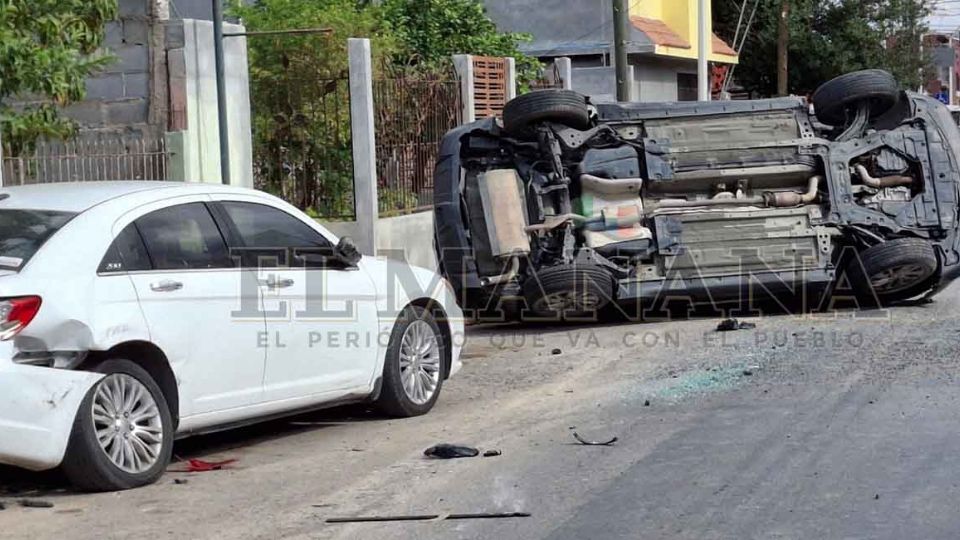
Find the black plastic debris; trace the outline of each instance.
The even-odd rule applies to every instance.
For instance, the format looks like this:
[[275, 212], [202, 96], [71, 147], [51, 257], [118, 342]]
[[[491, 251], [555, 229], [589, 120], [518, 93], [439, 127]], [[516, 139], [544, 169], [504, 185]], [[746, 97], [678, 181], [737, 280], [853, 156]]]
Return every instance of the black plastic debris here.
[[179, 485], [183, 485], [188, 484], [189, 480], [184, 478], [178, 478], [174, 479], [174, 484]]
[[562, 354], [562, 350], [559, 348], [553, 348], [551, 352], [552, 355], [558, 355]]
[[754, 329], [756, 328], [756, 323], [741, 321], [733, 318], [729, 318], [721, 321], [717, 326], [716, 331], [721, 332]]
[[643, 406], [648, 407], [651, 405], [651, 401], [648, 399], [644, 401]]
[[614, 437], [608, 440], [604, 441], [597, 441], [587, 440], [581, 437], [577, 432], [573, 432], [573, 436], [581, 445], [594, 446], [610, 446], [618, 441], [618, 437]]
[[21, 507], [30, 508], [53, 508], [54, 504], [49, 501], [38, 499], [22, 499], [17, 502]]
[[440, 459], [449, 459], [475, 457], [480, 453], [478, 449], [471, 447], [460, 445], [441, 443], [429, 448], [424, 451], [424, 455], [430, 457]]
[[501, 456], [502, 452], [499, 450], [488, 450], [483, 453], [483, 457], [494, 457]]

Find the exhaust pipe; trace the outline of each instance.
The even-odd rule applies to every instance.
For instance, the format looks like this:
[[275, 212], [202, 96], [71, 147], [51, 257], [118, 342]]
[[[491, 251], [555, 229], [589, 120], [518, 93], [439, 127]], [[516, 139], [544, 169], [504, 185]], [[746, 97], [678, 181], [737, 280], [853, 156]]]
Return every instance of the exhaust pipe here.
[[874, 177], [870, 175], [865, 166], [858, 164], [853, 167], [865, 185], [878, 189], [900, 186], [911, 185], [914, 181], [913, 177], [901, 175], [897, 175], [882, 177]]
[[780, 208], [785, 207], [793, 207], [812, 203], [817, 198], [819, 184], [822, 179], [820, 175], [810, 177], [807, 191], [803, 193], [791, 192], [768, 192], [763, 195], [764, 202], [767, 206]]

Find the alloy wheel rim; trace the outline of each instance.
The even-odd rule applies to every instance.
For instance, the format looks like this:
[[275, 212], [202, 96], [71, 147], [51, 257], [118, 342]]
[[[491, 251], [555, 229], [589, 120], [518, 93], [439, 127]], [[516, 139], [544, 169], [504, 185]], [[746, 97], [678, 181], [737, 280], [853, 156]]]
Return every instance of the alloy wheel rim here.
[[159, 408], [150, 391], [137, 379], [125, 373], [116, 373], [108, 376], [100, 382], [95, 393], [92, 405], [93, 424], [100, 447], [113, 464], [126, 473], [138, 474], [148, 471], [159, 461], [163, 442], [163, 426]]
[[928, 277], [931, 273], [929, 269], [919, 264], [905, 264], [898, 266], [883, 270], [871, 276], [871, 284], [877, 293], [886, 294], [898, 292], [909, 288], [919, 283]]
[[400, 369], [401, 379], [406, 396], [415, 404], [422, 405], [430, 401], [436, 392], [440, 379], [441, 360], [439, 343], [433, 328], [426, 322], [418, 319], [408, 326], [402, 337], [400, 355]]

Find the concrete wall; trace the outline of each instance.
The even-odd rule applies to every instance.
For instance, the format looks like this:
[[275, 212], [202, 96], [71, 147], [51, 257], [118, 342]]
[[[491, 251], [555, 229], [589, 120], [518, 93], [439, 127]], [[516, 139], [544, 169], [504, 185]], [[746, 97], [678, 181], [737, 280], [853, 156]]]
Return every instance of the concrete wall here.
[[[182, 108], [185, 119], [185, 130], [168, 135], [168, 147], [173, 155], [170, 169], [171, 179], [178, 180], [219, 183], [221, 179], [217, 98], [213, 44], [213, 24], [209, 21], [182, 20], [183, 47], [169, 50], [168, 55], [171, 68], [171, 102], [173, 111]], [[236, 186], [253, 187], [249, 80], [246, 38], [226, 38], [224, 44], [229, 138], [232, 182]], [[225, 24], [225, 32], [243, 32], [243, 26]]]
[[634, 86], [638, 101], [649, 102], [658, 102], [675, 101], [679, 100], [678, 91], [678, 74], [684, 73], [696, 75], [696, 63], [684, 60], [665, 59], [649, 56], [639, 56], [631, 60], [634, 64]]
[[[119, 19], [107, 24], [104, 45], [106, 52], [114, 56], [116, 61], [108, 65], [100, 72], [86, 81], [86, 99], [67, 108], [63, 113], [77, 122], [81, 128], [94, 129], [107, 129], [139, 126], [143, 129], [151, 123], [150, 114], [152, 82], [156, 67], [162, 68], [158, 74], [162, 77], [163, 55], [155, 57], [151, 54], [152, 25], [162, 14], [156, 13], [150, 0], [120, 0], [119, 5]], [[161, 119], [154, 118], [154, 124], [158, 124]], [[157, 132], [162, 132], [162, 126], [158, 126]], [[160, 61], [159, 67], [153, 64]]]
[[[437, 271], [438, 267], [433, 245], [434, 227], [432, 210], [408, 215], [379, 219], [377, 223], [376, 249], [377, 255], [385, 255], [390, 258]], [[357, 235], [358, 226], [356, 222], [320, 222], [329, 230], [339, 237]]]
[[594, 102], [616, 102], [616, 76], [614, 67], [596, 67], [578, 68], [574, 67], [572, 70], [572, 89], [583, 94], [591, 97]]
[[212, 2], [208, 0], [170, 0], [170, 11], [173, 18], [185, 19], [212, 20]]

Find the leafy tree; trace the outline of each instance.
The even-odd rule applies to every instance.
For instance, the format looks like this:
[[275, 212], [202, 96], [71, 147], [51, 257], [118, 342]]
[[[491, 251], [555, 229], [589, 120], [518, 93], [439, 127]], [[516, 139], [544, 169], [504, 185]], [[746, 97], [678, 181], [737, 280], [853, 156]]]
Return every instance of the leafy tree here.
[[[102, 43], [105, 24], [117, 17], [117, 0], [0, 0], [0, 127], [4, 141], [18, 152], [41, 137], [61, 138], [73, 134], [74, 124], [58, 115], [57, 108], [83, 99], [85, 92], [85, 79], [112, 58], [97, 52]], [[35, 95], [46, 103], [15, 108], [8, 101], [17, 95]]]
[[[308, 28], [330, 28], [331, 34], [268, 36], [251, 37], [247, 41], [250, 60], [251, 96], [254, 113], [254, 163], [257, 186], [281, 196], [307, 210], [322, 216], [345, 216], [353, 212], [350, 199], [352, 176], [349, 111], [346, 90], [348, 37], [370, 38], [376, 79], [403, 79], [405, 87], [395, 89], [390, 100], [377, 101], [378, 126], [387, 125], [381, 138], [400, 137], [411, 144], [428, 134], [424, 131], [444, 124], [439, 109], [422, 106], [444, 93], [446, 85], [428, 83], [450, 77], [450, 55], [460, 53], [516, 57], [519, 80], [539, 77], [539, 62], [520, 53], [517, 47], [526, 37], [520, 34], [501, 34], [477, 0], [260, 0], [231, 9], [251, 31]], [[416, 206], [416, 197], [407, 188], [382, 187], [384, 213]], [[403, 162], [419, 169], [432, 168], [434, 164], [422, 151], [412, 157], [404, 155]], [[404, 125], [407, 130], [391, 130], [392, 123]]]
[[[821, 83], [846, 72], [869, 68], [883, 68], [894, 74], [904, 87], [915, 88], [921, 83], [921, 70], [926, 63], [919, 50], [920, 36], [926, 31], [925, 20], [933, 4], [933, 0], [791, 0], [789, 22], [789, 92], [802, 95], [812, 92]], [[740, 64], [736, 69], [736, 79], [748, 90], [763, 96], [775, 95], [776, 89], [776, 51], [781, 0], [760, 0], [755, 19], [740, 58]], [[732, 41], [738, 22], [740, 1], [747, 1], [747, 17], [755, 0], [713, 0], [715, 27], [718, 34]]]
[[402, 46], [395, 59], [399, 64], [435, 66], [445, 61], [453, 54], [469, 54], [516, 58], [518, 80], [522, 83], [539, 78], [541, 66], [537, 60], [520, 52], [517, 45], [532, 39], [528, 34], [500, 32], [488, 16], [480, 0], [385, 0], [383, 4], [386, 20], [390, 23]]
[[347, 37], [371, 38], [375, 66], [383, 66], [397, 49], [378, 6], [365, 6], [353, 0], [260, 0], [254, 4], [237, 6], [231, 13], [239, 17], [250, 31], [314, 28], [331, 30], [330, 34], [285, 35], [252, 37], [247, 40], [250, 65], [251, 97], [253, 112], [255, 172], [257, 187], [279, 195], [310, 212], [327, 216], [348, 216], [352, 211], [352, 170], [347, 82], [348, 64]]

